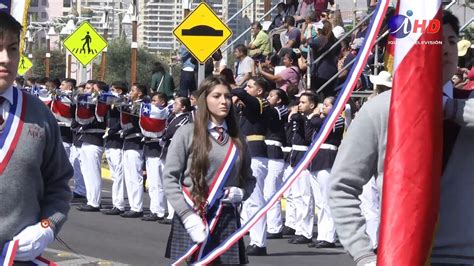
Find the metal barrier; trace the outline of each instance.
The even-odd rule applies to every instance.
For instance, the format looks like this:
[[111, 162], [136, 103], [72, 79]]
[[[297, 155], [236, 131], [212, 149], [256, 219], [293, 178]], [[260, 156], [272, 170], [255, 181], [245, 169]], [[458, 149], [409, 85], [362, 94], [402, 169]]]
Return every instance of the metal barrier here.
[[[350, 67], [351, 67], [354, 62], [355, 62], [356, 58], [355, 58], [352, 60], [345, 66], [339, 71], [330, 79], [320, 87], [317, 91], [318, 94], [320, 92], [326, 87], [333, 81], [344, 71]], [[387, 30], [380, 36], [376, 39], [375, 43], [377, 43], [389, 33], [389, 31]]]
[[[251, 30], [250, 26], [248, 29], [247, 29], [235, 39], [229, 44], [221, 50], [222, 52], [223, 53], [224, 53], [231, 47]], [[259, 19], [256, 21], [260, 22], [267, 16], [277, 8], [277, 6], [275, 6], [273, 7]], [[234, 14], [233, 18], [235, 16]], [[226, 21], [229, 22], [229, 21], [230, 20]]]
[[465, 30], [470, 24], [474, 22], [474, 18], [471, 18], [469, 21], [462, 26], [461, 25], [460, 32], [461, 32]]

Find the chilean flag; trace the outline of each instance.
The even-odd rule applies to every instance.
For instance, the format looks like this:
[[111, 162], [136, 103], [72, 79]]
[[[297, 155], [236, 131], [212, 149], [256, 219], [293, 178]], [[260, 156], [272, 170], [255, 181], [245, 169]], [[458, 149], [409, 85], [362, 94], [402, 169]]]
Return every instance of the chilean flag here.
[[53, 114], [58, 121], [63, 122], [70, 126], [70, 125], [72, 121], [72, 116], [70, 108], [71, 104], [71, 100], [68, 97], [60, 95], [62, 96], [55, 96], [52, 102], [51, 106], [51, 110]]
[[46, 105], [49, 107], [52, 101], [53, 100], [51, 95], [47, 89], [45, 88], [40, 88], [40, 90], [38, 92], [38, 96], [41, 101]]
[[[400, 0], [398, 17], [391, 21], [391, 34], [396, 34], [393, 89], [392, 90], [385, 160], [380, 234], [377, 265], [425, 265], [428, 260], [434, 237], [435, 229], [438, 218], [440, 197], [440, 185], [442, 166], [443, 119], [442, 112], [442, 19], [441, 0]], [[404, 26], [411, 23], [411, 27]]]
[[133, 127], [133, 124], [131, 122], [131, 118], [129, 113], [124, 112], [123, 108], [121, 108], [120, 113], [120, 124], [122, 129], [125, 130], [129, 129]]
[[94, 121], [95, 117], [95, 105], [89, 103], [90, 94], [81, 94], [77, 96], [76, 121], [82, 125], [86, 125], [91, 123]]
[[110, 105], [114, 102], [116, 98], [113, 94], [104, 92], [100, 94], [98, 100], [95, 111], [95, 115], [97, 119], [99, 122], [103, 122], [105, 117], [107, 113], [110, 108]]
[[145, 137], [156, 138], [161, 137], [165, 128], [167, 119], [169, 115], [168, 108], [165, 107], [161, 108], [154, 105], [150, 103], [142, 103], [141, 106], [140, 116], [139, 123], [142, 133]]

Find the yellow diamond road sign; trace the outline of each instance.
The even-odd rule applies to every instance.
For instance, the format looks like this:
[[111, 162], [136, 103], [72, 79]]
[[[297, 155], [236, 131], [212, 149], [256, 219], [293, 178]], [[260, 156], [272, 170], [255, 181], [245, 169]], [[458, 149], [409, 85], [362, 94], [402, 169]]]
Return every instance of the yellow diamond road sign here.
[[213, 53], [217, 51], [222, 44], [232, 35], [232, 32], [228, 26], [218, 18], [214, 12], [206, 3], [202, 2], [174, 29], [173, 33], [178, 40], [182, 43], [199, 62], [204, 63]]
[[64, 46], [70, 51], [81, 64], [85, 66], [89, 64], [101, 51], [107, 47], [107, 41], [100, 35], [97, 32], [91, 25], [90, 23], [86, 21], [81, 24], [71, 35], [66, 38], [64, 42]]
[[24, 75], [33, 65], [33, 64], [26, 56], [22, 54], [20, 57], [20, 59], [17, 72], [18, 72], [19, 75]]

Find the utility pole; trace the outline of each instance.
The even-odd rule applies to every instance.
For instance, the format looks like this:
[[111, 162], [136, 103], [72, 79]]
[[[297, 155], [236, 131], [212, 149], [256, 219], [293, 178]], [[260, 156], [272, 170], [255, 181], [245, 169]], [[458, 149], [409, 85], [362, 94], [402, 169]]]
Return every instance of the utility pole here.
[[[100, 80], [103, 81], [105, 80], [106, 70], [106, 62], [107, 46], [102, 52], [100, 70]], [[109, 17], [108, 15], [108, 11], [106, 10], [104, 14], [105, 14], [105, 21], [103, 25], [104, 32], [103, 37], [107, 42], [108, 36], [108, 21]]]

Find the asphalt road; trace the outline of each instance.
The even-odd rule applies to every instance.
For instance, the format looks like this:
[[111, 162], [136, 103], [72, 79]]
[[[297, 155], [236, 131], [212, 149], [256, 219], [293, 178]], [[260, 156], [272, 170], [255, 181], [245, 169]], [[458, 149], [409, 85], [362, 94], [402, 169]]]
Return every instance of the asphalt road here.
[[[90, 213], [80, 212], [75, 209], [79, 204], [73, 204], [67, 222], [63, 227], [59, 237], [68, 247], [57, 241], [47, 250], [45, 256], [61, 265], [169, 265], [171, 261], [164, 258], [164, 254], [170, 226], [159, 224], [155, 222], [144, 222], [139, 219], [127, 218], [122, 218], [118, 216], [107, 216], [100, 213]], [[288, 244], [286, 239], [268, 241], [268, 256], [262, 257], [249, 257], [250, 265], [305, 265], [338, 266], [355, 265], [341, 247], [333, 249], [319, 249], [309, 248], [305, 245], [298, 245]], [[111, 183], [108, 179], [103, 181], [103, 205], [111, 205]], [[148, 194], [145, 194], [145, 207], [149, 206]]]

